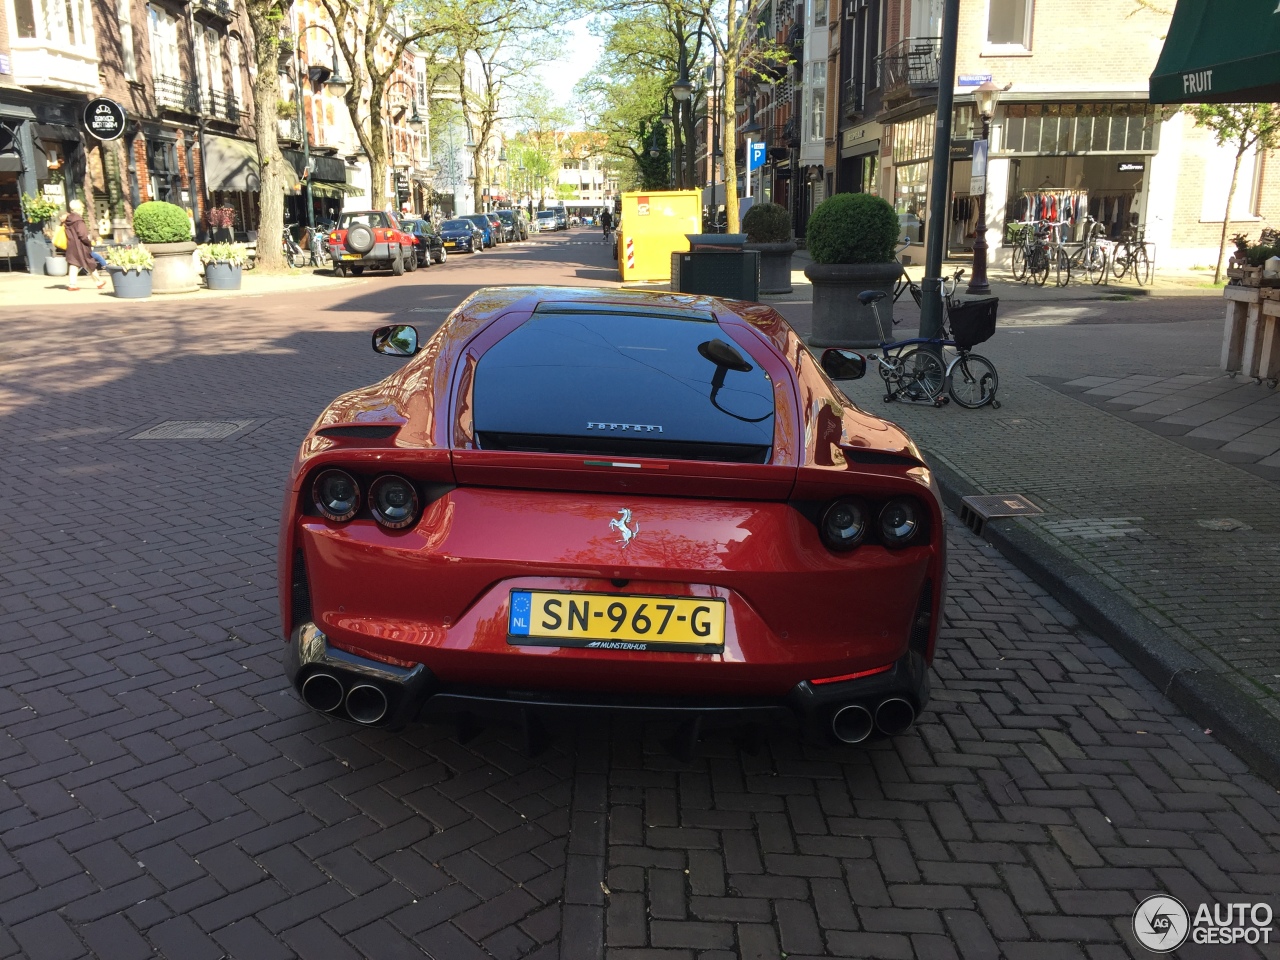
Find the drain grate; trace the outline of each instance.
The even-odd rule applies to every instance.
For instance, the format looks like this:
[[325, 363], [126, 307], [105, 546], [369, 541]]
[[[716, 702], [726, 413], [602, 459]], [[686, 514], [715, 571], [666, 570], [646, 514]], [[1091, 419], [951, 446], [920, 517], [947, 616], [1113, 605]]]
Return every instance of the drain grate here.
[[1021, 494], [995, 495], [972, 496], [963, 498], [961, 503], [960, 518], [976, 535], [982, 535], [986, 522], [991, 518], [1041, 515], [1044, 511]]
[[244, 432], [256, 422], [253, 418], [244, 420], [177, 420], [165, 421], [142, 431], [128, 438], [134, 440], [225, 440], [235, 434]]

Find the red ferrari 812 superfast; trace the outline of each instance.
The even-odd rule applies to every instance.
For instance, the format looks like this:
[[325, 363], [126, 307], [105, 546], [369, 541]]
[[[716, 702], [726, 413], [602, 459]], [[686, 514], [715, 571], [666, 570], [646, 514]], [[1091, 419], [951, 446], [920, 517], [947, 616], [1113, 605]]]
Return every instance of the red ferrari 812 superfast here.
[[843, 352], [817, 361], [789, 325], [767, 305], [687, 295], [553, 287], [483, 288], [465, 301], [425, 343], [410, 326], [383, 327], [374, 334], [374, 350], [409, 360], [385, 381], [338, 397], [321, 415], [301, 446], [286, 493], [279, 542], [279, 579], [288, 677], [309, 706], [361, 724], [398, 725], [438, 712], [482, 713], [605, 708], [664, 712], [688, 718], [797, 718], [808, 734], [846, 742], [903, 732], [924, 706], [945, 586], [945, 533], [938, 489], [916, 446], [898, 426], [857, 408], [827, 376], [860, 376], [860, 357]]

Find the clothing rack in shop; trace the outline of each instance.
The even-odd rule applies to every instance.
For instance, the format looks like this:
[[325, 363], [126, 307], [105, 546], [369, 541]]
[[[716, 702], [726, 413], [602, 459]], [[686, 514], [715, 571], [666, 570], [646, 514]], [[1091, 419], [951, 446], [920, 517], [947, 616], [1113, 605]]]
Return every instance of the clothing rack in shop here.
[[1089, 209], [1090, 201], [1089, 191], [1081, 189], [1050, 189], [1037, 188], [1024, 190], [1014, 212], [1018, 220], [1041, 220], [1056, 223], [1066, 222], [1071, 226], [1064, 229], [1064, 240], [1075, 240], [1077, 230], [1083, 231], [1083, 220]]

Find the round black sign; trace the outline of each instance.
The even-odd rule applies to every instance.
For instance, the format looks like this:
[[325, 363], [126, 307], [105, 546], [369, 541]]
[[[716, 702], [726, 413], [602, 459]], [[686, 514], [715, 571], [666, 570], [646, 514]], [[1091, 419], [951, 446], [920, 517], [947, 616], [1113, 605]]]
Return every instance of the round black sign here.
[[124, 109], [115, 101], [104, 98], [97, 98], [88, 102], [84, 110], [83, 119], [86, 129], [98, 139], [104, 141], [110, 141], [120, 138], [124, 131], [126, 117]]

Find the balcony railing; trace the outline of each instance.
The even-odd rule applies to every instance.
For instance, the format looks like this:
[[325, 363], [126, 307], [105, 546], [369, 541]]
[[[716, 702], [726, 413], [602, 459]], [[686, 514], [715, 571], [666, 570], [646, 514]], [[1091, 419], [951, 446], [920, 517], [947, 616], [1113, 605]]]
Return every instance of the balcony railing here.
[[279, 118], [277, 121], [279, 139], [300, 143], [301, 141], [301, 124], [297, 117], [291, 118]]
[[196, 85], [178, 78], [162, 76], [154, 76], [153, 83], [156, 102], [159, 107], [197, 115], [199, 109], [198, 89]]
[[233, 5], [227, 0], [194, 0], [194, 6], [196, 10], [210, 13], [228, 22], [234, 19], [235, 13]]
[[852, 121], [857, 119], [863, 115], [865, 108], [864, 85], [860, 77], [851, 77], [844, 81], [842, 89], [842, 107], [845, 118]]
[[239, 121], [241, 114], [239, 103], [233, 91], [223, 91], [211, 90], [206, 93], [205, 104], [209, 116], [235, 123]]
[[878, 85], [883, 89], [886, 100], [900, 100], [937, 90], [939, 73], [940, 37], [911, 37], [898, 43], [877, 57]]

